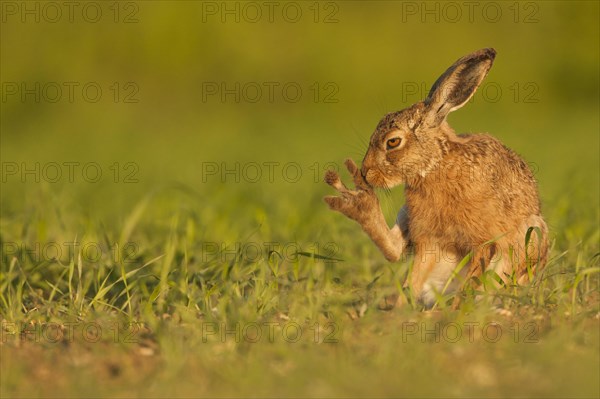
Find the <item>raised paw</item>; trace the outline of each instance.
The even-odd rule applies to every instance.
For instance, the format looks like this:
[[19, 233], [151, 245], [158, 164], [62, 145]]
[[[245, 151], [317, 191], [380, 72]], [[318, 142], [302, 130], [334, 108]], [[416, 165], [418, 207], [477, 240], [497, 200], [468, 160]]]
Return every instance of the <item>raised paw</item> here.
[[359, 169], [351, 159], [347, 159], [345, 165], [353, 178], [355, 190], [348, 189], [341, 180], [337, 172], [332, 170], [326, 172], [324, 180], [341, 194], [340, 196], [326, 196], [324, 200], [332, 210], [339, 211], [348, 217], [361, 223], [369, 219], [371, 213], [375, 211], [379, 205], [376, 195], [370, 186], [366, 183], [361, 174]]

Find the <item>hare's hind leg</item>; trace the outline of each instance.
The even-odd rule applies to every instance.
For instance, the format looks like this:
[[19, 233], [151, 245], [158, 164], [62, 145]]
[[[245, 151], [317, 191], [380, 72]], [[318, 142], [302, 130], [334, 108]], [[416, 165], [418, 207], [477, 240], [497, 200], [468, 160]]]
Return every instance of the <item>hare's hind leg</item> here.
[[513, 233], [502, 238], [496, 243], [498, 253], [491, 258], [488, 269], [494, 270], [499, 277], [507, 284], [511, 283], [513, 276], [516, 277], [517, 284], [525, 284], [529, 280], [529, 276], [534, 274], [545, 266], [547, 256], [548, 248], [547, 236], [548, 232], [546, 224], [542, 217], [538, 215], [530, 215]]
[[440, 296], [450, 292], [454, 292], [460, 285], [464, 277], [464, 271], [458, 276], [450, 281], [453, 273], [461, 259], [455, 252], [441, 247], [436, 244], [431, 243], [427, 245], [417, 245], [416, 248], [413, 269], [410, 278], [410, 285], [414, 298], [420, 302], [428, 308], [432, 307], [438, 300]]
[[542, 217], [538, 215], [532, 215], [520, 226], [513, 239], [513, 267], [511, 271], [516, 272], [518, 284], [524, 284], [529, 281], [529, 277], [543, 269], [546, 263], [549, 246], [548, 245], [548, 229], [546, 224]]
[[[476, 251], [474, 256], [468, 267], [467, 280], [472, 282], [486, 271], [491, 270], [495, 272], [505, 285], [510, 285], [515, 281], [511, 279], [516, 276], [516, 283], [520, 285], [528, 283], [530, 274], [533, 275], [544, 267], [547, 259], [548, 245], [548, 232], [546, 224], [542, 217], [538, 215], [532, 215], [524, 221], [514, 233], [503, 237], [495, 242]], [[459, 306], [461, 298], [457, 296], [453, 304], [455, 309]], [[499, 289], [502, 284], [491, 280], [491, 286]], [[526, 237], [530, 228], [532, 229], [527, 240]], [[481, 288], [481, 284], [476, 284], [474, 288]]]
[[[493, 243], [487, 243], [473, 250], [474, 252], [472, 257], [465, 267], [466, 271], [462, 286], [461, 291], [465, 289], [470, 284], [471, 287], [476, 290], [481, 289], [480, 278], [485, 271], [491, 268], [494, 268], [495, 263], [502, 262], [500, 246], [498, 242]], [[455, 296], [452, 306], [453, 309], [458, 309], [462, 300], [462, 292]]]

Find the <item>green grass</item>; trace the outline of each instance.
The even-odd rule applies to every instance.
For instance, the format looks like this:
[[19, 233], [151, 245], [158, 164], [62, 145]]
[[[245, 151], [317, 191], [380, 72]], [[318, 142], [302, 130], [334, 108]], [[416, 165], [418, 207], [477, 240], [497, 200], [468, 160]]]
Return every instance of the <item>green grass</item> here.
[[[3, 318], [2, 379], [3, 396], [241, 396], [513, 396], [597, 396], [599, 291], [597, 240], [598, 232], [593, 219], [571, 221], [569, 229], [593, 232], [589, 240], [570, 240], [555, 233], [550, 263], [530, 287], [509, 287], [475, 302], [469, 297], [457, 312], [443, 306], [428, 313], [408, 307], [387, 312], [377, 309], [384, 295], [398, 292], [411, 261], [388, 265], [356, 226], [327, 211], [316, 195], [298, 208], [311, 207], [317, 215], [301, 220], [283, 214], [296, 212], [283, 190], [264, 204], [274, 211], [253, 215], [231, 209], [223, 194], [215, 207], [229, 215], [217, 224], [197, 195], [171, 188], [144, 198], [113, 228], [74, 218], [76, 224], [88, 225], [84, 233], [60, 234], [56, 220], [73, 218], [68, 209], [59, 207], [50, 212], [51, 205], [41, 197], [40, 216], [23, 226], [21, 243], [32, 248], [3, 254], [0, 304]], [[46, 236], [46, 242], [67, 243], [77, 238], [80, 250], [51, 261], [33, 250], [36, 238]], [[260, 187], [246, 190], [247, 201], [260, 197]], [[3, 233], [3, 246], [12, 251], [13, 237]], [[98, 260], [88, 248], [102, 249]], [[3, 218], [3, 232], [14, 224]], [[24, 383], [34, 377], [36, 384]]]
[[[13, 96], [0, 104], [2, 179], [0, 198], [0, 397], [12, 397], [596, 397], [600, 396], [600, 182], [598, 95], [598, 3], [539, 2], [539, 23], [421, 23], [418, 19], [398, 24], [402, 2], [379, 2], [367, 9], [359, 2], [340, 2], [339, 23], [198, 24], [199, 2], [181, 2], [178, 9], [159, 2], [140, 2], [140, 24], [1, 24], [1, 82], [97, 81], [107, 93], [100, 102], [29, 102]], [[499, 102], [486, 101], [482, 94], [448, 119], [457, 132], [488, 131], [533, 163], [552, 244], [548, 265], [530, 285], [468, 294], [457, 311], [441, 301], [432, 312], [410, 305], [388, 311], [378, 309], [388, 295], [398, 295], [411, 266], [411, 257], [390, 265], [356, 224], [328, 210], [321, 197], [333, 193], [321, 180], [327, 167], [340, 165], [347, 156], [362, 159], [370, 134], [383, 113], [407, 106], [419, 96], [403, 99], [402, 83], [431, 82], [457, 57], [487, 45], [496, 47], [498, 56], [487, 80], [504, 89]], [[308, 94], [298, 102], [202, 102], [201, 87], [204, 82], [298, 82]], [[139, 103], [114, 103], [109, 87], [115, 82], [136, 82]], [[339, 87], [338, 103], [313, 102], [310, 84], [333, 82]], [[380, 196], [384, 213], [390, 224], [404, 201], [401, 187]], [[536, 83], [538, 103], [514, 101], [514, 83]], [[97, 183], [81, 170], [93, 162], [103, 171]], [[63, 169], [56, 183], [42, 170], [53, 162]], [[71, 182], [64, 162], [78, 162]], [[38, 163], [41, 171], [23, 176], [19, 172]], [[273, 55], [279, 48], [294, 49], [287, 57]], [[261, 172], [255, 180], [251, 170], [259, 165]], [[7, 168], [17, 166], [17, 174], [7, 174]]]

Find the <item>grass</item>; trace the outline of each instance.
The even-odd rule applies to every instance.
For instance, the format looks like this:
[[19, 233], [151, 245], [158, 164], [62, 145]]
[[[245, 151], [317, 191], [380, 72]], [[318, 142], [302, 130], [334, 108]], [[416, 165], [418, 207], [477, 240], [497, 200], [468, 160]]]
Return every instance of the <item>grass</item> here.
[[[49, 259], [50, 245], [36, 250], [32, 241], [16, 248], [8, 244], [16, 242], [4, 235], [0, 297], [3, 330], [2, 351], [2, 397], [57, 396], [397, 396], [483, 396], [592, 397], [598, 395], [599, 305], [599, 258], [592, 242], [571, 242], [556, 236], [548, 267], [527, 287], [510, 286], [497, 292], [484, 292], [481, 301], [468, 297], [457, 312], [444, 305], [426, 313], [410, 306], [390, 311], [378, 310], [385, 295], [398, 293], [410, 265], [410, 259], [395, 265], [387, 264], [355, 226], [338, 219], [336, 224], [324, 226], [315, 219], [297, 233], [293, 240], [280, 240], [282, 228], [264, 220], [241, 235], [224, 224], [207, 233], [203, 226], [203, 204], [189, 192], [168, 188], [162, 193], [145, 196], [123, 220], [120, 230], [97, 226], [81, 238], [42, 231], [55, 222], [51, 217], [23, 226], [25, 237], [53, 237], [47, 243], [67, 243], [72, 252], [63, 251], [61, 259]], [[334, 219], [314, 197], [311, 203], [322, 218]], [[336, 242], [316, 243], [302, 233], [313, 230], [315, 240], [334, 236]], [[67, 218], [67, 209], [58, 208], [56, 219]], [[577, 228], [593, 230], [593, 219], [587, 219], [590, 225]], [[221, 234], [223, 241], [207, 239]], [[169, 209], [170, 217], [158, 217]]]
[[[137, 3], [139, 24], [113, 23], [113, 9], [103, 9], [108, 18], [98, 23], [19, 23], [19, 15], [0, 25], [2, 83], [65, 82], [97, 82], [105, 94], [99, 102], [83, 101], [79, 90], [74, 101], [34, 101], [9, 94], [0, 104], [2, 179], [0, 198], [0, 397], [40, 397], [600, 397], [600, 181], [598, 97], [598, 2], [523, 2], [519, 19], [535, 11], [536, 23], [515, 23], [513, 2], [497, 3], [508, 18], [493, 24], [483, 20], [435, 23], [413, 15], [401, 24], [404, 2], [376, 2], [368, 8], [359, 2], [340, 2], [335, 24], [313, 23], [312, 2], [299, 3], [308, 17], [297, 23], [221, 23], [218, 18], [199, 25], [200, 2], [179, 2], [177, 8], [157, 1]], [[467, 293], [458, 310], [451, 309], [452, 296], [442, 297], [431, 312], [410, 305], [387, 311], [379, 309], [389, 295], [411, 295], [401, 289], [411, 266], [411, 257], [390, 265], [354, 222], [330, 211], [321, 199], [332, 190], [322, 182], [323, 173], [349, 156], [361, 160], [375, 124], [384, 113], [406, 107], [423, 95], [410, 96], [403, 89], [430, 85], [446, 66], [468, 51], [493, 45], [499, 53], [486, 82], [504, 93], [491, 101], [480, 90], [473, 101], [448, 119], [457, 132], [487, 131], [518, 152], [532, 165], [539, 184], [543, 213], [550, 227], [551, 250], [547, 266], [529, 285]], [[202, 83], [295, 82], [306, 93], [299, 102], [284, 101], [278, 90], [274, 101], [220, 101], [218, 94], [203, 102]], [[401, 188], [379, 195], [385, 216], [390, 223], [405, 200]], [[133, 82], [138, 102], [124, 103]], [[337, 102], [321, 102], [333, 86]], [[286, 56], [275, 55], [274, 49], [294, 49]], [[118, 102], [111, 87], [122, 88]]]

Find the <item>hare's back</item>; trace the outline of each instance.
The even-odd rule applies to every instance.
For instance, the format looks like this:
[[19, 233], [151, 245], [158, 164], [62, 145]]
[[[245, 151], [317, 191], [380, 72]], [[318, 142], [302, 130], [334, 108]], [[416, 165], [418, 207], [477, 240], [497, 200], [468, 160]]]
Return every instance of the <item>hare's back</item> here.
[[530, 167], [526, 161], [514, 151], [506, 146], [496, 138], [486, 134], [473, 134], [471, 135], [461, 135], [462, 142], [454, 146], [453, 162], [460, 162], [469, 173], [461, 173], [461, 177], [466, 178], [461, 185], [468, 191], [472, 191], [473, 195], [481, 196], [492, 202], [499, 214], [511, 215], [521, 217], [539, 213], [539, 201], [537, 189], [537, 183]]

